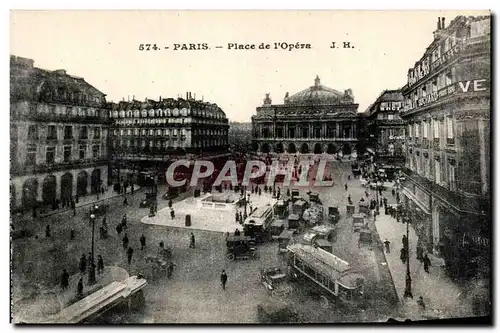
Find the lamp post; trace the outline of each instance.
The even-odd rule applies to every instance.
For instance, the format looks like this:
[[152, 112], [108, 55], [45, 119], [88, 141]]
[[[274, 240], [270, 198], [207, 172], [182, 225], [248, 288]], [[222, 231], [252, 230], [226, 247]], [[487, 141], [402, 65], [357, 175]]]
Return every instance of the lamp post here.
[[[88, 284], [91, 285], [95, 283], [96, 281], [95, 265], [94, 256], [94, 247], [95, 227], [95, 221], [96, 217], [93, 213], [90, 216], [92, 230], [91, 247], [91, 262], [89, 268]], [[98, 206], [95, 206], [96, 210], [98, 209]]]
[[407, 263], [406, 276], [405, 285], [404, 298], [413, 298], [412, 290], [412, 286], [411, 283], [412, 283], [410, 271], [410, 265], [409, 244], [409, 226], [410, 220], [406, 215], [402, 218], [404, 218], [406, 223], [406, 231], [407, 241], [408, 245], [406, 250], [407, 252]]

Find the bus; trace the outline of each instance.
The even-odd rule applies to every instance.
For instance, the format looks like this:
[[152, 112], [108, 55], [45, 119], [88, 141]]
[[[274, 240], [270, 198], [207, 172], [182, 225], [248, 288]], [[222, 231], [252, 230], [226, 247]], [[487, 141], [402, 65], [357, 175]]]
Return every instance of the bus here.
[[297, 243], [295, 243], [287, 246], [289, 254], [289, 261], [288, 263], [292, 277], [312, 282], [319, 289], [321, 294], [325, 295], [325, 301], [332, 297], [339, 300], [343, 303], [351, 305], [357, 304], [363, 297], [364, 291], [364, 276], [356, 272], [350, 267], [349, 263], [334, 255], [316, 246]]
[[244, 235], [254, 238], [257, 242], [261, 242], [271, 237], [270, 232], [270, 226], [273, 221], [274, 217], [274, 204], [267, 204], [267, 205], [259, 207], [252, 212], [247, 218], [244, 222], [243, 226], [244, 230]]

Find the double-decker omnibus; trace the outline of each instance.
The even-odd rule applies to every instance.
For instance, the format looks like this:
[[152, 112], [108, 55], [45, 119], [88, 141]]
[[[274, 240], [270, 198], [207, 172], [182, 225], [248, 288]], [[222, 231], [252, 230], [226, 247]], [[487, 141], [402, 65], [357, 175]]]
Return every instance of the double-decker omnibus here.
[[269, 204], [257, 208], [248, 216], [243, 225], [244, 229], [244, 235], [254, 238], [257, 242], [261, 242], [271, 237], [269, 228], [274, 219], [274, 206], [277, 201], [273, 199], [273, 202]]
[[339, 299], [342, 303], [355, 304], [362, 299], [364, 291], [364, 276], [356, 272], [350, 267], [349, 263], [334, 255], [316, 246], [297, 243], [288, 245], [289, 257], [289, 265], [291, 269], [292, 277], [304, 279], [313, 282], [319, 291], [328, 297], [332, 296]]

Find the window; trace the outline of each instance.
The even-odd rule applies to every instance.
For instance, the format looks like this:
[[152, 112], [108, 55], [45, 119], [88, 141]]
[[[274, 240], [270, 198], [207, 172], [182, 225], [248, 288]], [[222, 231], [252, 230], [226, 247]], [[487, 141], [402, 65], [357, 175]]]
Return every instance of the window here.
[[422, 122], [423, 132], [423, 138], [426, 139], [428, 138], [428, 123], [425, 121]]
[[413, 135], [412, 130], [412, 126], [410, 123], [408, 126], [408, 138], [411, 139], [412, 137], [412, 133]]
[[64, 162], [69, 162], [71, 159], [71, 151], [72, 147], [70, 146], [64, 146]]
[[28, 130], [28, 139], [31, 140], [38, 140], [38, 126], [36, 125], [29, 125]]
[[57, 140], [57, 135], [56, 126], [54, 125], [49, 125], [48, 128], [47, 136], [47, 140]]
[[79, 148], [79, 159], [81, 160], [85, 159], [86, 155], [87, 145], [80, 145]]
[[47, 164], [51, 164], [54, 163], [55, 159], [55, 147], [51, 146], [46, 148], [46, 162]]
[[447, 116], [446, 119], [446, 126], [447, 140], [447, 144], [452, 145], [454, 144], [454, 135], [453, 120], [451, 116]]
[[26, 165], [27, 165], [31, 166], [36, 165], [36, 146], [32, 145], [27, 147], [26, 161]]
[[435, 119], [433, 121], [433, 138], [435, 139], [439, 139], [440, 135], [439, 137], [439, 121]]
[[435, 173], [434, 175], [436, 184], [441, 184], [441, 172], [440, 161], [435, 159], [434, 162], [434, 169]]
[[420, 137], [420, 124], [416, 123], [415, 124], [415, 137], [418, 138]]
[[101, 135], [101, 129], [99, 127], [95, 127], [97, 128], [94, 128], [94, 139], [100, 139]]
[[80, 128], [80, 136], [79, 134], [80, 139], [88, 139], [88, 130], [87, 126], [84, 126]]
[[452, 191], [454, 191], [456, 187], [455, 180], [455, 167], [453, 164], [453, 162], [449, 161], [448, 168], [448, 179], [451, 192]]
[[93, 145], [92, 148], [93, 158], [98, 158], [100, 155], [100, 146], [98, 145]]
[[65, 126], [64, 129], [64, 139], [69, 140], [67, 139], [72, 139], [73, 137], [72, 130], [72, 126]]

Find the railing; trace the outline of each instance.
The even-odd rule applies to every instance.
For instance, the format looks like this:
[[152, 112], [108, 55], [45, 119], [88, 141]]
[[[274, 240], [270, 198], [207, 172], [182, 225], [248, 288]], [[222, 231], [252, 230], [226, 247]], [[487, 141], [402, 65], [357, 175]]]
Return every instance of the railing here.
[[450, 145], [455, 145], [455, 139], [453, 138], [447, 138], [446, 140], [446, 144], [452, 146]]
[[21, 114], [19, 113], [11, 113], [11, 117], [14, 119], [20, 119], [24, 118], [31, 119], [36, 121], [45, 122], [63, 122], [86, 123], [109, 123], [111, 122], [110, 118], [106, 117], [92, 116], [84, 115], [86, 116], [53, 114], [47, 113], [30, 112], [30, 113]]
[[101, 159], [87, 160], [75, 160], [66, 162], [54, 163], [48, 163], [33, 165], [23, 164], [25, 165], [14, 165], [10, 172], [14, 175], [32, 174], [53, 172], [67, 170], [78, 168], [93, 167], [100, 165], [106, 164], [110, 161], [106, 158], [99, 158]]

